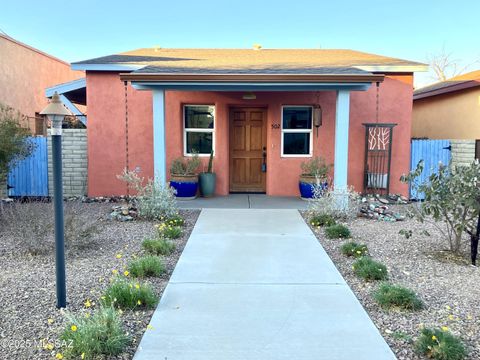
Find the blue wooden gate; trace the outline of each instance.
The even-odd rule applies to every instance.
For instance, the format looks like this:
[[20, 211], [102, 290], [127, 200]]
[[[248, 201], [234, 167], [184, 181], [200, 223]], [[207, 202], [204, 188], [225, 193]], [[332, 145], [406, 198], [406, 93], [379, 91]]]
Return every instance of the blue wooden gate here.
[[17, 163], [15, 167], [10, 170], [7, 180], [7, 183], [10, 188], [9, 192], [9, 196], [48, 196], [48, 166], [47, 143], [47, 137], [33, 137], [29, 139], [35, 144], [35, 149], [31, 156]]
[[[451, 145], [449, 140], [411, 140], [411, 170], [415, 170], [419, 161], [424, 160], [424, 168], [422, 173], [417, 180], [417, 183], [424, 183], [432, 173], [436, 173], [440, 162], [446, 165], [450, 163], [451, 157]], [[410, 184], [410, 198], [412, 199], [423, 200], [425, 196], [424, 193], [417, 192], [413, 184]]]

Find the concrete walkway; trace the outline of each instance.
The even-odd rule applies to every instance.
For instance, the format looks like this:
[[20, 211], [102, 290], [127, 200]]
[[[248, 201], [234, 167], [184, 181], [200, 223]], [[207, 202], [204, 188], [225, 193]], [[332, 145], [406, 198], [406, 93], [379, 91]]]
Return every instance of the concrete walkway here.
[[393, 354], [360, 304], [306, 224], [296, 210], [234, 210], [208, 209], [203, 210], [151, 321], [153, 328], [146, 331], [134, 359], [185, 360], [331, 360], [342, 359], [371, 360], [396, 359]]

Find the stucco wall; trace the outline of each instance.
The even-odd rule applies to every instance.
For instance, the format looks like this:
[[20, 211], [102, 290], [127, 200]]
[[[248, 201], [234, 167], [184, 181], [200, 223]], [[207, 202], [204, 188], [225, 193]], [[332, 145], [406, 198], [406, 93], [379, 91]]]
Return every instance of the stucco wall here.
[[425, 137], [431, 139], [480, 139], [480, 88], [473, 88], [462, 91], [415, 100], [413, 106], [412, 129], [412, 137], [419, 138]]
[[[62, 140], [62, 164], [63, 186], [64, 197], [85, 195], [87, 190], [87, 133], [86, 129], [63, 129]], [[53, 196], [53, 177], [52, 154], [52, 146], [50, 132], [49, 128], [47, 137], [48, 159], [48, 176], [49, 194]]]
[[4, 103], [18, 110], [23, 114], [29, 117], [35, 117], [35, 112], [39, 112], [49, 103], [45, 97], [45, 89], [60, 83], [66, 82], [83, 77], [84, 73], [80, 71], [72, 71], [69, 64], [13, 40], [0, 35], [0, 102]]
[[[175, 158], [183, 154], [182, 104], [214, 104], [216, 108], [216, 144], [214, 165], [218, 180], [216, 194], [229, 194], [229, 171], [228, 112], [230, 106], [267, 106], [267, 160], [268, 164], [267, 181], [267, 195], [298, 195], [298, 177], [301, 163], [306, 158], [280, 158], [280, 129], [272, 129], [272, 123], [280, 123], [281, 105], [313, 105], [317, 100], [317, 93], [301, 92], [256, 92], [257, 100], [242, 100], [243, 93], [209, 92], [181, 92], [171, 91], [166, 93], [166, 124], [167, 166]], [[117, 74], [87, 72], [87, 101], [89, 105], [89, 122], [88, 131], [89, 181], [88, 194], [92, 196], [126, 194], [126, 185], [115, 178], [126, 166], [125, 100], [124, 87]], [[398, 181], [401, 174], [409, 171], [410, 154], [412, 75], [386, 77], [380, 88], [380, 121], [398, 123], [393, 136], [391, 192], [407, 194], [407, 187]], [[149, 91], [137, 91], [128, 86], [128, 129], [129, 169], [138, 168], [145, 177], [153, 177], [152, 97]], [[362, 123], [375, 121], [375, 86], [366, 92], [352, 92], [350, 103], [349, 170], [348, 182], [361, 192], [363, 185], [363, 170], [365, 139], [365, 130]], [[335, 105], [336, 92], [328, 91], [318, 93], [323, 112], [323, 124], [317, 137], [314, 129], [314, 155], [321, 155], [332, 164], [334, 160]]]

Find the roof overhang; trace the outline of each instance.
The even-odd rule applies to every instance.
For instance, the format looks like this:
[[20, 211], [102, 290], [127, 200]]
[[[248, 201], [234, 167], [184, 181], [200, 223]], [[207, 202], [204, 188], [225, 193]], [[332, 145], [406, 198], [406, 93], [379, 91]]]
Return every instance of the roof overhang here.
[[380, 82], [384, 81], [384, 75], [380, 74], [266, 74], [184, 74], [148, 73], [121, 73], [120, 78], [124, 81], [130, 81], [133, 87], [139, 90], [149, 90], [155, 88], [161, 88], [167, 90], [179, 90], [218, 91], [313, 91], [346, 89], [358, 91], [367, 90], [373, 82]]
[[413, 95], [413, 100], [417, 100], [438, 95], [440, 95], [458, 91], [465, 90], [470, 88], [479, 87], [480, 85], [480, 81], [473, 80], [471, 81], [467, 81], [435, 89], [428, 91], [418, 93]]

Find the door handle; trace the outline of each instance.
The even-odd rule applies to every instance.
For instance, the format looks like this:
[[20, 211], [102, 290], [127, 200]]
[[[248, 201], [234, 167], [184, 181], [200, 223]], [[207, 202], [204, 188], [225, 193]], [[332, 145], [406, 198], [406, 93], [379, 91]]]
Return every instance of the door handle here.
[[267, 152], [266, 154], [266, 147], [263, 147], [262, 158], [263, 158], [262, 165], [262, 172], [266, 172], [267, 168], [266, 161]]

